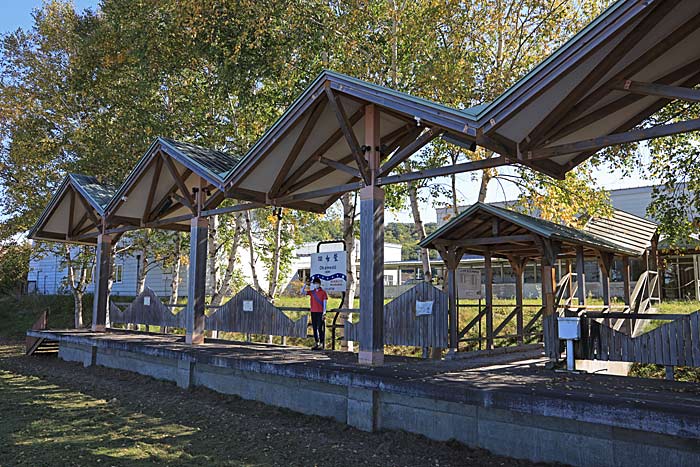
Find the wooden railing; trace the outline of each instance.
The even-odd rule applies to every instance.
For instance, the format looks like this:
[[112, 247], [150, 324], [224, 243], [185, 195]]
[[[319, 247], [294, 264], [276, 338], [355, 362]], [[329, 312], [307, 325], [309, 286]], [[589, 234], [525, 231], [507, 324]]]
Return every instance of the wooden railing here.
[[[668, 366], [687, 366], [700, 367], [700, 310], [689, 315], [647, 313], [640, 317], [631, 318], [628, 313], [586, 312], [581, 315], [582, 338], [575, 347], [576, 358], [590, 360], [618, 361], [656, 364]], [[602, 321], [607, 319], [638, 320], [670, 320], [670, 322], [650, 331], [634, 337], [605, 325]]]
[[[493, 333], [492, 340], [502, 339], [508, 340], [508, 344], [521, 343], [530, 340], [540, 340], [542, 336], [542, 330], [537, 325], [543, 313], [544, 309], [541, 305], [522, 305], [522, 307], [516, 306], [510, 311], [502, 321], [495, 326]], [[479, 304], [460, 304], [458, 308], [462, 309], [477, 308], [477, 314], [459, 331], [458, 336], [459, 342], [466, 343], [477, 343], [479, 349], [482, 349], [483, 343], [489, 341], [489, 336], [485, 334], [483, 321], [488, 311], [488, 306]], [[524, 315], [526, 310], [537, 310], [523, 326], [523, 331], [519, 334], [516, 329], [516, 333], [503, 334], [509, 324], [521, 313]], [[477, 336], [473, 337], [467, 337], [471, 331], [476, 331]], [[493, 308], [502, 307], [496, 304]]]

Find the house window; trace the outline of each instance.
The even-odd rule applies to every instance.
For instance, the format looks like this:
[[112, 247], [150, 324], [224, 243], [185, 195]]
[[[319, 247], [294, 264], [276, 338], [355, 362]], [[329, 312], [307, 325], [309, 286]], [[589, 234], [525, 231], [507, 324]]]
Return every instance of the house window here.
[[394, 279], [393, 275], [384, 275], [384, 285], [391, 286], [393, 285]]
[[113, 283], [117, 284], [122, 283], [123, 273], [123, 264], [116, 264], [114, 265], [113, 278], [114, 279]]

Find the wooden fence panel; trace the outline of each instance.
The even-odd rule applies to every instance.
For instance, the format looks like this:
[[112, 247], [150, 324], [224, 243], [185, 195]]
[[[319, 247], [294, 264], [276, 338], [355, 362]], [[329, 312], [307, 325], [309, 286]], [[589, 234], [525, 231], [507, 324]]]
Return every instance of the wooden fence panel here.
[[[609, 326], [590, 320], [591, 333], [579, 347], [577, 358], [645, 363], [673, 366], [700, 366], [700, 312], [696, 312], [671, 321], [653, 330], [636, 337], [631, 337], [625, 333], [615, 331]], [[595, 352], [595, 335], [599, 336], [600, 352]]]
[[[444, 348], [448, 347], [448, 299], [447, 294], [426, 282], [422, 282], [399, 296], [384, 306], [384, 344], [391, 345]], [[346, 323], [345, 328], [345, 338], [350, 341], [358, 341], [360, 324]], [[416, 316], [416, 301], [425, 302], [432, 302], [432, 314]]]
[[132, 303], [122, 310], [112, 301], [110, 301], [110, 314], [109, 319], [110, 323], [119, 324], [137, 324], [181, 328], [185, 328], [185, 318], [184, 307], [179, 313], [173, 313], [170, 308], [165, 306], [157, 295], [150, 288], [146, 287], [142, 293], [136, 297]]
[[294, 321], [267, 300], [267, 298], [249, 286], [247, 286], [215, 312], [205, 318], [205, 329], [220, 331], [305, 338], [307, 335], [308, 315], [304, 315], [301, 319]]

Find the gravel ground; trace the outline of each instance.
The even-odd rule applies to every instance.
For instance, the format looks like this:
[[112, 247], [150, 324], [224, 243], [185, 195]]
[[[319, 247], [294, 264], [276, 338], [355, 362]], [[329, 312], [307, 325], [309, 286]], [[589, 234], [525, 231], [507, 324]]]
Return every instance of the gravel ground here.
[[85, 368], [78, 364], [60, 361], [54, 356], [25, 357], [19, 345], [5, 342], [0, 345], [0, 466], [83, 465], [158, 465], [335, 466], [357, 465], [366, 466], [513, 466], [543, 465], [493, 455], [486, 451], [468, 448], [455, 442], [435, 442], [419, 436], [397, 432], [364, 433], [329, 419], [307, 416], [203, 389], [181, 390], [173, 384], [126, 372], [97, 367]]

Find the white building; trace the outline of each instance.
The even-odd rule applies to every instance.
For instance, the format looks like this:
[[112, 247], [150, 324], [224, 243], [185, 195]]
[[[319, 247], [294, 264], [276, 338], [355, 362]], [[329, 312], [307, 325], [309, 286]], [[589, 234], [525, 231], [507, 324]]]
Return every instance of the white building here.
[[[56, 251], [33, 255], [30, 261], [30, 270], [28, 276], [28, 291], [41, 294], [62, 294], [71, 292], [66, 284], [68, 272], [62, 252], [64, 248], [60, 245]], [[135, 296], [137, 288], [137, 278], [139, 274], [140, 253], [118, 255], [115, 259], [114, 268], [114, 280], [112, 288], [112, 296]], [[285, 290], [293, 280], [308, 277], [310, 270], [310, 256], [317, 251], [317, 242], [301, 244], [294, 250], [291, 269], [292, 273], [282, 285], [281, 290]], [[170, 296], [173, 270], [165, 270], [155, 265], [146, 275], [146, 286], [152, 289], [158, 296]], [[243, 279], [247, 284], [252, 284], [252, 269], [249, 249], [241, 247], [238, 253]], [[384, 248], [385, 260], [389, 262], [401, 261], [401, 245], [386, 243]], [[264, 290], [268, 289], [267, 271], [262, 261], [258, 259], [256, 254], [254, 264], [259, 283]], [[187, 265], [183, 264], [180, 269], [179, 296], [187, 296]], [[392, 269], [385, 272], [385, 283], [390, 285], [398, 283], [399, 278], [398, 271]], [[344, 249], [342, 243], [322, 244], [319, 251], [331, 251]], [[356, 278], [359, 278], [360, 244], [356, 239], [355, 247], [356, 257], [355, 261], [356, 271]], [[93, 287], [91, 282], [87, 288], [87, 293], [92, 293]]]

